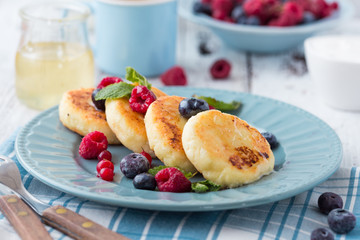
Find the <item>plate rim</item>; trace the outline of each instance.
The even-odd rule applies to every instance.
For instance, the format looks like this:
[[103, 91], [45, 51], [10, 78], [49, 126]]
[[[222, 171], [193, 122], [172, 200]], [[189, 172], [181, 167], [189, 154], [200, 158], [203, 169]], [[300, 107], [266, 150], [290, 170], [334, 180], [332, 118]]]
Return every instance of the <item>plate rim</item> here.
[[[102, 196], [97, 192], [84, 191], [75, 186], [64, 186], [60, 181], [60, 183], [43, 175], [37, 170], [29, 166], [25, 158], [29, 156], [23, 155], [25, 151], [24, 139], [34, 125], [45, 116], [57, 110], [59, 106], [55, 106], [44, 111], [37, 115], [22, 128], [16, 138], [15, 145], [16, 155], [20, 163], [26, 170], [30, 174], [43, 183], [60, 191], [68, 193], [72, 195], [94, 201], [118, 206], [142, 209], [166, 211], [209, 211], [233, 209], [238, 208], [255, 206], [273, 202], [285, 199], [309, 190], [328, 179], [339, 167], [342, 160], [343, 152], [341, 140], [334, 130], [325, 122], [311, 113], [291, 104], [271, 98], [249, 93], [215, 89], [209, 88], [170, 87], [169, 87], [161, 87], [160, 89], [164, 91], [174, 89], [185, 89], [195, 91], [217, 91], [243, 95], [245, 97], [252, 97], [263, 100], [272, 101], [278, 105], [282, 105], [298, 111], [306, 116], [310, 119], [314, 120], [326, 128], [328, 133], [330, 132], [338, 146], [338, 154], [335, 166], [325, 174], [306, 184], [301, 185], [301, 187], [291, 189], [276, 195], [270, 201], [268, 195], [262, 198], [258, 198], [250, 202], [248, 200], [244, 202], [234, 201], [227, 201], [224, 203], [203, 203], [200, 207], [198, 202], [192, 205], [187, 202], [184, 206], [183, 202], [178, 202], [162, 199], [163, 201], [156, 200], [149, 203], [133, 200], [139, 197], [126, 196], [121, 199], [115, 199]], [[163, 193], [168, 195], [179, 194], [199, 194], [197, 193]], [[127, 198], [132, 199], [134, 202], [129, 204]]]

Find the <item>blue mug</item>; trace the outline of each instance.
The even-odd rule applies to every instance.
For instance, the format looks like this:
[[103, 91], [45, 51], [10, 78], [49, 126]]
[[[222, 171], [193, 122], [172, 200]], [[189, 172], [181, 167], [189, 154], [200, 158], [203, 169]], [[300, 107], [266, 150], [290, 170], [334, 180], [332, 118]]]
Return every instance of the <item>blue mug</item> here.
[[108, 74], [119, 76], [125, 76], [125, 67], [130, 66], [146, 77], [154, 77], [159, 75], [164, 72], [175, 64], [176, 56], [177, 13], [177, 0], [96, 0], [93, 6], [93, 10], [95, 15], [95, 60], [99, 68], [103, 71]]

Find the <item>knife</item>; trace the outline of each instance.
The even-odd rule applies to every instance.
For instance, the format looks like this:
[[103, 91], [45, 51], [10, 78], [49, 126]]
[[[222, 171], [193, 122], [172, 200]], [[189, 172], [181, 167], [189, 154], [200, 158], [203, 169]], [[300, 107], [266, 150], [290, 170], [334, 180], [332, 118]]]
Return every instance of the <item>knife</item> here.
[[[75, 239], [104, 240], [102, 239], [111, 240], [122, 240], [129, 239], [124, 236], [114, 232], [92, 221], [85, 217], [80, 215], [73, 211], [62, 206], [51, 206], [37, 199], [26, 190], [22, 183], [20, 173], [15, 163], [9, 158], [5, 156], [0, 156], [0, 160], [4, 160], [0, 164], [0, 190], [7, 195], [17, 193], [21, 199], [31, 207], [41, 218], [46, 224], [53, 227]], [[15, 219], [24, 225], [29, 222], [22, 222], [22, 218], [13, 218], [13, 216], [19, 212], [13, 212], [13, 210], [22, 209], [19, 207], [15, 207], [13, 206], [22, 202], [20, 201], [14, 201], [11, 206], [8, 198], [3, 198], [2, 202], [5, 210], [3, 210], [4, 214], [9, 213], [7, 217], [16, 230], [18, 222], [11, 222]], [[32, 225], [25, 225], [31, 229]]]
[[[43, 240], [52, 239], [41, 222], [38, 216], [48, 225], [57, 229], [58, 230], [75, 239], [104, 240], [122, 240], [129, 239], [124, 236], [116, 233], [62, 206], [51, 206], [36, 199], [36, 203], [31, 199], [21, 196], [29, 206], [26, 205], [18, 196], [15, 192], [2, 184], [0, 184], [0, 193], [1, 193], [6, 195], [0, 197], [0, 209], [18, 233], [22, 239], [30, 240], [39, 239]], [[34, 211], [34, 212], [28, 207], [30, 206]]]

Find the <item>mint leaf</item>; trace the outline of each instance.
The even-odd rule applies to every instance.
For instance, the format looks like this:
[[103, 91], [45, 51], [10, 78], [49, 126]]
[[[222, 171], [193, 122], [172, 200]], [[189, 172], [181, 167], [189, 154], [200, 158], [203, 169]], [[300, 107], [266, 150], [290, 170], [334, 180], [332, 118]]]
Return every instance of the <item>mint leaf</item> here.
[[221, 187], [221, 186], [214, 183], [208, 180], [203, 180], [205, 181], [196, 182], [192, 183], [191, 187], [194, 192], [201, 193], [214, 191], [218, 191]]
[[125, 97], [130, 97], [132, 90], [135, 86], [131, 84], [124, 82], [120, 82], [118, 83], [112, 84], [102, 89], [96, 94], [95, 99], [95, 100], [114, 99]]
[[160, 165], [162, 166], [159, 166], [152, 168], [149, 169], [148, 172], [149, 173], [154, 176], [160, 171], [166, 168], [169, 168], [166, 166]]
[[[170, 168], [170, 167], [162, 165], [160, 166], [159, 166], [149, 169], [148, 172], [149, 173], [154, 176], [160, 171], [166, 168]], [[185, 171], [177, 167], [174, 168], [176, 168], [183, 173], [186, 178], [189, 179], [196, 175], [197, 173], [198, 172], [193, 173], [189, 172], [185, 172]]]
[[151, 85], [147, 80], [145, 77], [138, 73], [135, 69], [131, 67], [127, 67], [126, 69], [126, 73], [125, 78], [129, 81], [135, 83], [139, 83], [139, 85], [141, 85], [145, 86], [149, 89], [151, 89]]
[[229, 111], [238, 109], [241, 105], [241, 102], [235, 101], [233, 101], [229, 103], [224, 102], [211, 97], [201, 96], [193, 95], [193, 97], [204, 100], [210, 105], [217, 109], [221, 111]]

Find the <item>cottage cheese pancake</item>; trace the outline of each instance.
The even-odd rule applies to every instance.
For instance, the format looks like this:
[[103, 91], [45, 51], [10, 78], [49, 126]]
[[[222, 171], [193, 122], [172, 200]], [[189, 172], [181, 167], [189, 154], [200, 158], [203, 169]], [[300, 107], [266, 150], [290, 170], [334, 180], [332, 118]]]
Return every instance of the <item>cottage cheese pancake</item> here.
[[[144, 151], [148, 152], [152, 157], [156, 157], [155, 156], [154, 152], [150, 149], [146, 132], [144, 121], [144, 115], [140, 113], [133, 111], [130, 106], [128, 98], [122, 98], [113, 100], [108, 99], [105, 104], [106, 108], [105, 112], [109, 126], [124, 146], [133, 151], [138, 153]], [[151, 89], [157, 97], [167, 95], [155, 87], [151, 88]]]
[[260, 132], [236, 116], [226, 114], [216, 110], [212, 110], [202, 112], [190, 118], [184, 127], [182, 137], [182, 142], [184, 150], [188, 158], [196, 168], [207, 179], [224, 187], [236, 187], [256, 181], [262, 176], [272, 172], [274, 165], [274, 156], [266, 139], [262, 136]]
[[145, 116], [145, 125], [150, 147], [155, 153], [156, 156], [167, 166], [174, 167], [178, 167], [188, 172], [195, 172], [196, 170], [192, 163], [187, 158], [182, 145], [182, 131], [187, 120], [179, 114], [179, 103], [185, 98], [177, 96], [162, 96], [150, 105]]
[[83, 136], [91, 132], [95, 131], [99, 131], [105, 134], [110, 145], [111, 144], [120, 144], [120, 142], [110, 128], [106, 120], [105, 113], [96, 109], [92, 103], [91, 96], [94, 88], [82, 88], [84, 89], [71, 90], [65, 93], [62, 98], [59, 105], [59, 117], [64, 126], [77, 133]]

